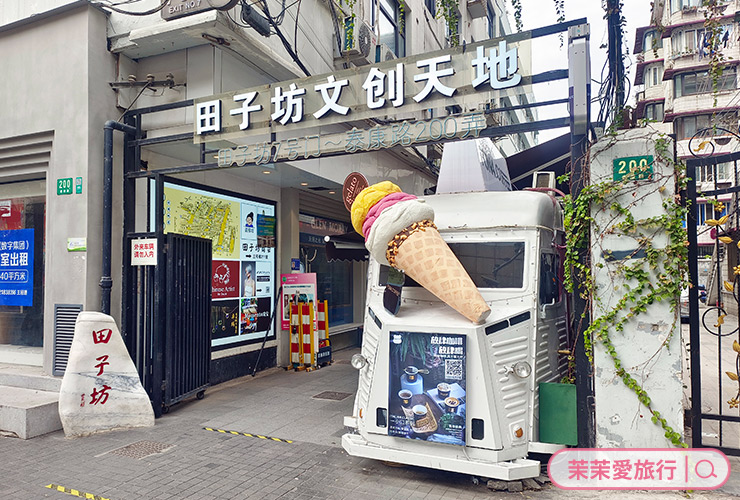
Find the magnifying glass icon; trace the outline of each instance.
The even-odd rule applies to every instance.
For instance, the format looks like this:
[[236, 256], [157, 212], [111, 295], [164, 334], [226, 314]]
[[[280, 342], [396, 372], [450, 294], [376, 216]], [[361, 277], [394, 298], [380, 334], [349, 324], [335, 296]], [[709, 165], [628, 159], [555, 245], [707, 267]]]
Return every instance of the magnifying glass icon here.
[[[705, 459], [697, 462], [695, 466], [695, 472], [698, 477], [703, 479], [707, 479], [711, 477], [717, 478], [715, 471], [714, 464], [709, 460]], [[700, 474], [699, 469], [700, 464], [705, 463], [709, 464], [710, 470], [709, 474], [705, 475]]]

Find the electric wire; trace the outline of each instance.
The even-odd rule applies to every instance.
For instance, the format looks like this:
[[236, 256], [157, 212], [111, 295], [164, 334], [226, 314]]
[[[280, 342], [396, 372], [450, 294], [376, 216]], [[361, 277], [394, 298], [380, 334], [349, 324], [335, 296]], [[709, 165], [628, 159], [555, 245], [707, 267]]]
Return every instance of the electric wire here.
[[102, 1], [94, 2], [94, 5], [100, 5], [102, 8], [111, 10], [115, 12], [127, 15], [138, 16], [145, 16], [153, 14], [160, 11], [168, 4], [170, 0], [163, 0], [159, 6], [154, 8], [147, 11], [136, 12], [127, 11], [114, 6], [118, 4], [111, 4], [111, 3]]

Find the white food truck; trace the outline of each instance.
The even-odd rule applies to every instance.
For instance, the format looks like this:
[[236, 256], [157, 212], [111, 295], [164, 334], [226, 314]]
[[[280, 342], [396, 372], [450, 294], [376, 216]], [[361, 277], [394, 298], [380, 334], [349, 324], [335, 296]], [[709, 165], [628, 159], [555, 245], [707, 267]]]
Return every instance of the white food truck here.
[[351, 455], [507, 480], [539, 476], [540, 462], [527, 457], [529, 453], [554, 453], [564, 445], [540, 442], [539, 383], [560, 381], [567, 368], [566, 300], [562, 287], [563, 210], [550, 189], [512, 192], [489, 192], [434, 195], [423, 198], [435, 211], [435, 224], [482, 294], [492, 311], [483, 324], [474, 324], [425, 289], [406, 280], [400, 296], [400, 307], [394, 316], [383, 304], [386, 284], [399, 274], [370, 257], [362, 352], [353, 356], [352, 365], [359, 370], [359, 382], [352, 416], [345, 417], [345, 425], [352, 430], [341, 438], [344, 449]]

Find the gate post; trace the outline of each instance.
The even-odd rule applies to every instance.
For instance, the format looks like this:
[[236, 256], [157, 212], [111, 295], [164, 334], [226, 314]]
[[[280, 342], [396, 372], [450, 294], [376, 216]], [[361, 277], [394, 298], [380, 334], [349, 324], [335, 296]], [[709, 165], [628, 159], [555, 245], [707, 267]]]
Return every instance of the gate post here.
[[[698, 293], [697, 286], [689, 287], [690, 350], [691, 410], [692, 448], [702, 447], [701, 391], [701, 369], [699, 316]], [[686, 174], [688, 179], [686, 194], [684, 202], [690, 204], [687, 215], [688, 259], [689, 283], [698, 284], [698, 240], [696, 214], [697, 214], [696, 203], [697, 195], [695, 175], [690, 175], [691, 164], [687, 162], [687, 170]]]
[[[588, 180], [587, 158], [588, 150], [588, 130], [590, 123], [590, 74], [589, 29], [588, 24], [570, 27], [568, 31], [569, 40], [568, 53], [569, 102], [571, 126], [571, 194], [576, 199]], [[584, 448], [593, 448], [595, 440], [593, 410], [593, 386], [591, 364], [587, 355], [583, 340], [583, 332], [590, 326], [590, 314], [586, 300], [581, 297], [583, 286], [576, 277], [576, 287], [574, 298], [575, 366], [575, 381], [577, 397], [577, 412], [578, 446]], [[588, 248], [579, 256], [579, 262], [585, 265], [589, 263]]]

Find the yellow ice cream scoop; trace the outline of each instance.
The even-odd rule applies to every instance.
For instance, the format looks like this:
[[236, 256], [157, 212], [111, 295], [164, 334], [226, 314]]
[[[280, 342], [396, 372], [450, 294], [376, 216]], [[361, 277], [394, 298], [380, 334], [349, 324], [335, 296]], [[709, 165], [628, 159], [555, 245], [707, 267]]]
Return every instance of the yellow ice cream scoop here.
[[362, 226], [366, 216], [371, 208], [386, 196], [392, 193], [401, 192], [401, 188], [389, 181], [382, 181], [382, 182], [372, 185], [362, 190], [357, 196], [352, 204], [351, 211], [351, 217], [352, 225], [359, 234], [362, 234]]

